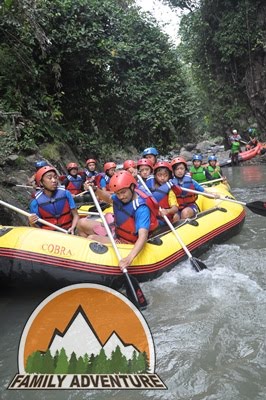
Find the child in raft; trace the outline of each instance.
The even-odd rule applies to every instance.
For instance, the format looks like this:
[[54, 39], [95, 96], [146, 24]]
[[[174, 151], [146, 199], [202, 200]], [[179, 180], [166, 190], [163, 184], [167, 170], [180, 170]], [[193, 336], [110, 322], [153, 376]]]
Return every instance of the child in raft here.
[[[194, 218], [197, 214], [199, 210], [196, 202], [197, 198], [197, 194], [188, 191], [182, 190], [181, 193], [176, 191], [176, 186], [192, 190], [195, 190], [202, 193], [207, 192], [206, 189], [193, 179], [188, 171], [188, 166], [186, 160], [182, 157], [175, 157], [171, 162], [174, 177], [171, 182], [174, 184], [173, 189], [176, 194], [178, 205], [178, 212], [174, 215], [173, 220], [175, 222], [181, 219]], [[217, 199], [220, 198], [219, 194], [215, 193], [210, 193]], [[209, 190], [208, 193], [210, 194]]]

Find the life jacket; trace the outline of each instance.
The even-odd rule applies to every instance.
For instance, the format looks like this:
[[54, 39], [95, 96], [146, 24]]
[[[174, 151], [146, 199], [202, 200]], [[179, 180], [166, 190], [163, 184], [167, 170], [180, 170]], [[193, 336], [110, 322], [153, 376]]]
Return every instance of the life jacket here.
[[236, 141], [233, 141], [231, 144], [231, 152], [232, 154], [239, 153], [240, 149], [240, 142]]
[[101, 180], [104, 179], [106, 182], [106, 190], [110, 191], [109, 184], [111, 178], [109, 176], [102, 172], [103, 173], [98, 173], [95, 177], [94, 182], [97, 187], [101, 189], [102, 188], [101, 184]]
[[229, 139], [231, 143], [236, 142], [240, 142], [241, 138], [242, 137], [238, 134], [236, 135], [229, 136], [231, 137]]
[[89, 179], [95, 176], [99, 174], [98, 173], [97, 171], [89, 171], [88, 169], [84, 169], [84, 173], [86, 180], [91, 180]]
[[126, 204], [122, 204], [117, 197], [114, 198], [113, 203], [115, 219], [115, 232], [118, 238], [121, 238], [129, 242], [134, 243], [138, 240], [138, 233], [136, 232], [135, 219], [135, 214], [137, 209], [144, 204], [148, 206], [151, 212], [151, 220], [149, 229], [149, 233], [155, 230], [158, 226], [158, 219], [157, 221], [159, 207], [158, 204], [151, 194], [150, 194], [138, 189], [134, 189], [138, 196], [137, 198]]
[[209, 165], [208, 164], [207, 169], [210, 173], [211, 174], [213, 179], [217, 179], [221, 178], [221, 175], [223, 174], [220, 173], [221, 169], [219, 166], [211, 167], [213, 166]]
[[111, 177], [109, 177], [109, 176], [105, 174], [104, 177], [104, 178], [106, 182], [106, 190], [110, 191], [108, 190], [110, 190], [109, 184]]
[[[153, 187], [151, 190], [153, 197], [155, 198], [159, 205], [159, 207], [166, 209], [169, 209], [170, 207], [168, 199], [168, 195], [173, 186], [171, 182], [167, 182], [158, 187]], [[173, 215], [168, 215], [168, 217], [171, 221], [173, 217]], [[164, 219], [162, 218], [160, 217], [160, 219]]]
[[155, 179], [153, 174], [152, 174], [148, 176], [145, 182], [146, 185], [151, 191], [154, 186], [155, 188]]
[[82, 189], [83, 181], [81, 176], [79, 175], [78, 175], [75, 177], [69, 174], [67, 177], [68, 182], [66, 186], [66, 189], [70, 191], [72, 195], [75, 195], [81, 193]]
[[[37, 192], [35, 195], [35, 198], [38, 204], [38, 209], [40, 217], [45, 220], [53, 224], [61, 227], [67, 230], [72, 224], [72, 216], [70, 206], [66, 194], [66, 190], [62, 188], [57, 188], [57, 189], [51, 198], [44, 194], [42, 190]], [[45, 225], [42, 226], [43, 229], [54, 230], [53, 228]]]
[[186, 207], [190, 205], [195, 203], [197, 199], [197, 195], [183, 190], [182, 190], [180, 194], [180, 186], [189, 189], [195, 190], [195, 185], [194, 187], [193, 181], [189, 173], [186, 173], [183, 178], [180, 179], [176, 177], [171, 180], [174, 186], [172, 188], [176, 195], [179, 210], [181, 210]]
[[201, 165], [200, 167], [196, 169], [194, 165], [192, 165], [189, 171], [193, 179], [197, 181], [199, 183], [206, 182], [206, 177], [204, 168]]

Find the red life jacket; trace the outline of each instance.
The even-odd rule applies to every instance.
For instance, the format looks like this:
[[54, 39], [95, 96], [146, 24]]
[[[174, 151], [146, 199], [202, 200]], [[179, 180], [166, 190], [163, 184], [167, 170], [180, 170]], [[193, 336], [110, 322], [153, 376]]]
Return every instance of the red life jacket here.
[[[170, 207], [168, 199], [168, 195], [170, 191], [172, 188], [172, 184], [171, 182], [167, 182], [156, 188], [151, 189], [153, 197], [156, 199], [159, 205], [159, 207], [166, 209], [169, 209]], [[173, 219], [173, 215], [171, 214], [166, 216], [171, 220]], [[163, 217], [161, 217], [159, 218], [163, 220]]]
[[98, 174], [98, 172], [96, 171], [90, 171], [86, 169], [85, 168], [83, 174], [85, 178], [85, 179], [90, 181], [91, 179], [92, 178], [97, 176]]
[[101, 182], [101, 181], [103, 178], [106, 182], [106, 190], [108, 190], [109, 192], [110, 188], [109, 187], [110, 177], [104, 173], [99, 173], [99, 174], [95, 176], [94, 182], [97, 187], [101, 189], [102, 189]]
[[177, 200], [178, 202], [178, 206], [179, 210], [181, 210], [186, 207], [190, 205], [195, 203], [197, 199], [197, 195], [193, 193], [187, 192], [182, 190], [180, 194], [180, 186], [189, 189], [195, 190], [195, 185], [194, 187], [193, 181], [190, 175], [187, 172], [182, 179], [180, 179], [175, 177], [172, 181], [174, 185], [172, 188], [176, 195]]
[[81, 193], [82, 189], [83, 181], [81, 176], [79, 175], [78, 175], [75, 177], [71, 176], [73, 175], [68, 175], [67, 178], [68, 182], [66, 186], [66, 189], [70, 191], [72, 195], [76, 195], [80, 193]]
[[[43, 191], [40, 191], [35, 194], [35, 198], [38, 204], [38, 209], [40, 217], [45, 220], [53, 224], [61, 227], [67, 229], [71, 227], [72, 223], [72, 216], [70, 206], [68, 200], [66, 196], [66, 190], [62, 188], [58, 188], [55, 192], [52, 197], [46, 196]], [[54, 230], [53, 228], [42, 224], [42, 229]]]
[[138, 240], [138, 233], [136, 232], [135, 219], [135, 214], [137, 209], [144, 204], [148, 206], [150, 210], [151, 214], [151, 218], [149, 230], [149, 233], [155, 230], [158, 226], [158, 216], [159, 206], [156, 200], [150, 195], [139, 189], [135, 189], [135, 191], [138, 195], [138, 197], [127, 204], [122, 204], [116, 196], [113, 201], [115, 220], [115, 231], [117, 236], [129, 242], [134, 243]]

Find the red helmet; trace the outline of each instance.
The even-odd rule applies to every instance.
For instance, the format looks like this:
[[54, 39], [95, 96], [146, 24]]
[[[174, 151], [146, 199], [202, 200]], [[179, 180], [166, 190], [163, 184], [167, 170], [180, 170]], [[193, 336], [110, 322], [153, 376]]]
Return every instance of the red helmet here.
[[40, 185], [43, 175], [50, 171], [54, 171], [57, 175], [57, 172], [55, 168], [51, 166], [45, 166], [41, 168], [36, 172], [35, 179], [38, 186]]
[[110, 169], [112, 168], [116, 168], [116, 164], [113, 162], [108, 162], [104, 164], [104, 172], [106, 172]]
[[187, 169], [187, 161], [182, 157], [178, 157], [174, 158], [171, 162], [171, 166], [174, 170], [175, 165], [182, 163], [184, 164]]
[[89, 159], [86, 161], [86, 165], [90, 163], [92, 163], [96, 164], [96, 160], [94, 159]]
[[137, 185], [136, 179], [127, 171], [123, 170], [116, 172], [111, 178], [109, 184], [110, 191], [115, 192], [116, 192], [124, 188], [129, 188], [133, 183], [136, 187]]
[[138, 160], [137, 164], [137, 168], [141, 166], [149, 166], [152, 172], [153, 170], [153, 165], [150, 159], [143, 158], [139, 160]]
[[159, 161], [154, 165], [153, 169], [154, 167], [154, 172], [159, 168], [163, 167], [168, 169], [171, 174], [172, 174], [172, 169], [170, 163], [166, 161]]
[[69, 171], [74, 168], [78, 169], [78, 165], [75, 163], [69, 163], [67, 166], [67, 170]]
[[134, 160], [126, 160], [123, 164], [123, 169], [126, 170], [131, 167], [136, 168], [137, 164]]

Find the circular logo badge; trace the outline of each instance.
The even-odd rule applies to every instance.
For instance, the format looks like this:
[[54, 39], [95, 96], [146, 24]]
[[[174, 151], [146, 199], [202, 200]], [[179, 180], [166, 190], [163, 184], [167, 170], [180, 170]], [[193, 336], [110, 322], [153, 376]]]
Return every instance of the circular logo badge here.
[[54, 293], [45, 299], [34, 311], [27, 322], [21, 337], [18, 359], [19, 372], [10, 384], [9, 389], [40, 389], [87, 388], [96, 389], [139, 388], [146, 389], [165, 388], [164, 384], [155, 373], [155, 355], [153, 339], [149, 327], [139, 310], [123, 294], [104, 286], [86, 283], [68, 286]]

